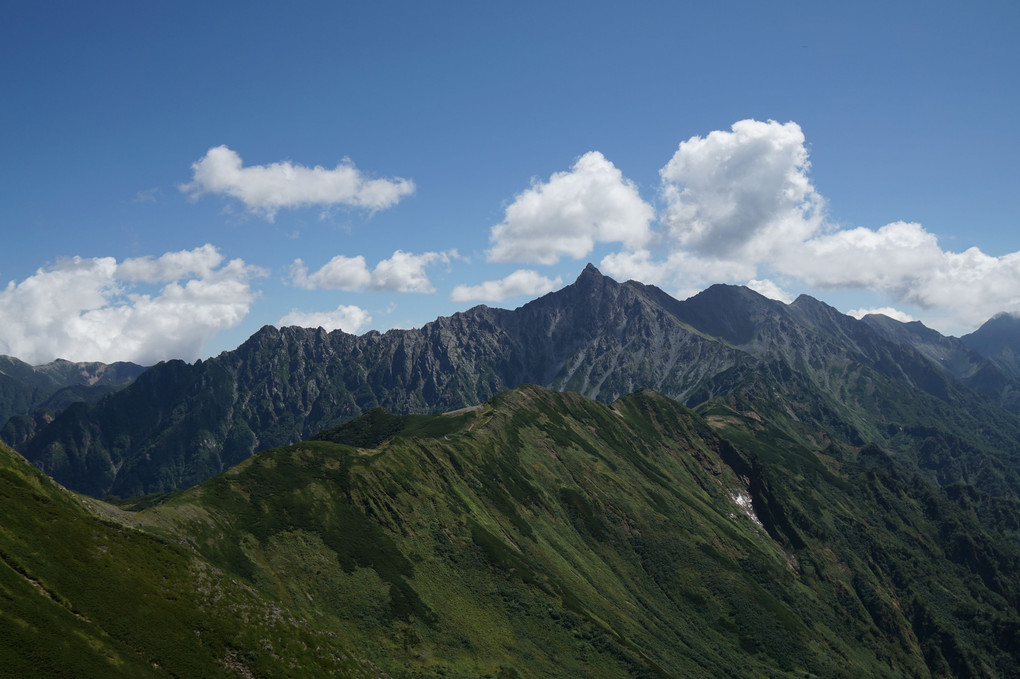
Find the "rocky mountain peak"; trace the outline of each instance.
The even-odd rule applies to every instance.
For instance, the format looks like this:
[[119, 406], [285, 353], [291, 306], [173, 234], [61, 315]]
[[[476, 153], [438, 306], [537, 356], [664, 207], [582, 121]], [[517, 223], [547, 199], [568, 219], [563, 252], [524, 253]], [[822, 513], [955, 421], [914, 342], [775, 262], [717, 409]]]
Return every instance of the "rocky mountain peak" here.
[[774, 310], [785, 308], [782, 303], [771, 300], [744, 286], [716, 284], [681, 303], [681, 312], [683, 320], [703, 333], [711, 336], [718, 337], [736, 345], [748, 344], [754, 337], [762, 319]]
[[588, 263], [572, 285], [566, 287], [572, 287], [580, 291], [585, 291], [602, 289], [607, 285], [618, 285], [615, 280], [605, 276], [592, 264]]

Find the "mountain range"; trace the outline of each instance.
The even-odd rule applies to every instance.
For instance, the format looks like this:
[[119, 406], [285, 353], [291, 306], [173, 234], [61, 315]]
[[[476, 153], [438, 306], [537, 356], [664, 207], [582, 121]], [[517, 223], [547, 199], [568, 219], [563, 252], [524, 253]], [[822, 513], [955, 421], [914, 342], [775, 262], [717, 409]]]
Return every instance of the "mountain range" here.
[[59, 409], [15, 412], [1, 433], [26, 459], [0, 446], [0, 665], [19, 675], [42, 666], [66, 676], [119, 676], [535, 676], [1020, 677], [1020, 418], [1017, 409], [1020, 320], [1001, 315], [961, 339], [879, 315], [854, 319], [807, 295], [785, 305], [743, 287], [717, 285], [681, 302], [652, 286], [616, 282], [589, 265], [573, 284], [511, 311], [480, 306], [416, 329], [354, 335], [299, 328], [263, 328], [238, 348], [205, 361], [159, 363], [129, 380], [113, 380], [111, 393]]
[[67, 487], [99, 497], [140, 495], [191, 486], [263, 449], [294, 443], [380, 405], [395, 413], [440, 412], [478, 404], [500, 392], [527, 383], [580, 393], [607, 403], [640, 388], [648, 388], [692, 406], [712, 398], [745, 394], [769, 401], [769, 408], [786, 408], [838, 440], [886, 442], [892, 426], [952, 422], [951, 433], [979, 447], [1002, 448], [1007, 458], [1016, 454], [1018, 378], [1010, 370], [1009, 348], [993, 338], [1002, 319], [962, 340], [946, 338], [921, 326], [873, 316], [857, 321], [806, 295], [787, 306], [742, 287], [716, 285], [683, 302], [654, 287], [634, 282], [619, 284], [589, 265], [573, 284], [512, 310], [476, 307], [415, 329], [353, 335], [312, 329], [264, 327], [238, 348], [193, 364], [171, 360], [145, 371], [127, 387], [95, 403], [76, 402], [53, 418], [19, 418], [8, 423], [0, 435], [42, 470]]

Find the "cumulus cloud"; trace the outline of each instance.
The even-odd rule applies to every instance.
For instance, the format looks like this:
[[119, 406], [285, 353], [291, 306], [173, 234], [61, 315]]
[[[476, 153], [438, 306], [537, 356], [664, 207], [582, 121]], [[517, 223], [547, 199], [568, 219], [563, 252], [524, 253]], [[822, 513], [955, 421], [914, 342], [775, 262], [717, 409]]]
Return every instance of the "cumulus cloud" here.
[[874, 230], [862, 227], [843, 230], [804, 241], [785, 258], [780, 260], [780, 264], [792, 273], [819, 287], [863, 288], [883, 290], [899, 298], [906, 298], [916, 290], [919, 280], [927, 276], [929, 267], [944, 256], [935, 236], [916, 223], [895, 222]]
[[553, 174], [546, 183], [537, 182], [516, 197], [506, 209], [504, 221], [491, 229], [490, 238], [492, 246], [487, 254], [490, 261], [526, 261], [548, 265], [555, 264], [563, 256], [579, 259], [587, 256], [598, 242], [619, 242], [629, 249], [641, 248], [651, 237], [650, 224], [654, 217], [654, 209], [641, 198], [635, 185], [598, 151], [592, 151], [580, 157], [569, 171]]
[[517, 295], [524, 295], [537, 296], [559, 288], [562, 284], [561, 278], [550, 279], [532, 270], [519, 269], [501, 280], [486, 281], [476, 286], [458, 285], [451, 291], [450, 299], [457, 302], [470, 301], [499, 301]]
[[221, 253], [213, 245], [207, 244], [196, 249], [166, 253], [155, 259], [149, 256], [124, 260], [117, 267], [114, 274], [118, 280], [153, 283], [175, 281], [182, 278], [196, 276], [202, 279], [211, 276], [214, 269], [220, 265], [224, 259]]
[[307, 267], [301, 259], [295, 260], [290, 270], [292, 282], [297, 286], [307, 289], [322, 289], [355, 291], [367, 288], [371, 280], [371, 274], [363, 256], [349, 257], [337, 255], [316, 272], [309, 274]]
[[633, 279], [644, 283], [668, 287], [677, 298], [683, 299], [699, 292], [712, 283], [744, 281], [755, 276], [758, 268], [751, 262], [700, 256], [684, 250], [675, 250], [658, 259], [648, 250], [629, 251], [607, 254], [601, 261], [599, 267], [603, 272], [619, 280]]
[[1001, 256], [989, 256], [975, 247], [958, 253], [943, 250], [935, 236], [916, 223], [895, 222], [874, 230], [863, 228], [848, 229], [811, 239], [801, 244], [799, 255], [789, 257], [778, 263], [815, 287], [868, 289], [885, 294], [894, 302], [910, 304], [944, 317], [940, 320], [924, 319], [946, 330], [973, 328], [1000, 311], [1020, 313], [1020, 251]]
[[739, 255], [756, 258], [765, 256], [789, 242], [802, 240], [812, 235], [819, 227], [824, 202], [808, 179], [809, 160], [803, 133], [797, 124], [744, 120], [733, 124], [730, 131], [715, 131], [703, 138], [697, 136], [681, 143], [668, 164], [660, 170], [665, 208], [661, 219], [670, 236], [684, 248], [700, 255], [729, 258]]
[[328, 289], [352, 291], [370, 290], [378, 291], [430, 293], [435, 291], [426, 274], [426, 267], [438, 263], [448, 263], [459, 256], [456, 250], [415, 254], [397, 250], [390, 258], [380, 261], [370, 272], [363, 256], [349, 257], [338, 254], [317, 271], [310, 273], [302, 259], [295, 260], [291, 267], [291, 279], [294, 285], [308, 289]]
[[[237, 259], [226, 262], [216, 248], [208, 245], [193, 250], [169, 253], [155, 259], [147, 257], [117, 261], [113, 257], [65, 259], [17, 283], [12, 280], [0, 294], [0, 352], [37, 364], [58, 358], [110, 362], [123, 360], [147, 364], [170, 358], [198, 358], [205, 343], [219, 331], [238, 325], [247, 314], [256, 296], [249, 281], [266, 273]], [[139, 284], [162, 284], [161, 288], [149, 292], [138, 289]]]
[[768, 279], [761, 280], [756, 279], [746, 282], [745, 286], [765, 297], [788, 304], [793, 301], [793, 296], [774, 282]]
[[372, 320], [368, 312], [358, 306], [350, 305], [339, 305], [335, 310], [324, 312], [308, 312], [297, 310], [293, 310], [280, 319], [276, 325], [279, 327], [294, 326], [317, 328], [321, 327], [328, 331], [341, 330], [348, 333], [355, 334], [368, 325]]
[[912, 315], [892, 307], [879, 307], [875, 308], [861, 308], [853, 309], [847, 312], [848, 315], [857, 319], [861, 319], [865, 316], [873, 314], [878, 314], [886, 316], [902, 322], [910, 322], [916, 320]]
[[455, 250], [443, 252], [428, 252], [417, 255], [397, 250], [391, 258], [379, 262], [373, 271], [369, 285], [370, 289], [384, 291], [430, 293], [435, 291], [425, 272], [425, 267], [438, 262], [447, 263], [458, 255]]
[[206, 154], [192, 165], [192, 181], [178, 188], [194, 200], [206, 194], [221, 194], [240, 200], [250, 211], [262, 214], [271, 221], [279, 209], [309, 206], [327, 207], [340, 205], [375, 210], [388, 208], [415, 191], [415, 184], [410, 180], [398, 177], [389, 179], [368, 177], [347, 158], [331, 170], [320, 166], [310, 167], [284, 162], [244, 167], [240, 155], [224, 145], [208, 149]]

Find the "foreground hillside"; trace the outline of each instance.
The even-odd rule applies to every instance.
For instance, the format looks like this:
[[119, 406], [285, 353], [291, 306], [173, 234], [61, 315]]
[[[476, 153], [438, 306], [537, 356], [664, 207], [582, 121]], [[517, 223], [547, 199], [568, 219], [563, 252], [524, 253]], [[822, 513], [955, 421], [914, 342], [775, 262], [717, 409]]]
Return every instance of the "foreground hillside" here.
[[10, 449], [0, 447], [0, 677], [68, 677], [88, 679], [99, 677], [213, 677], [262, 676], [379, 676], [376, 668], [334, 636], [308, 626], [232, 573], [218, 569], [190, 549], [117, 522], [118, 510], [59, 488]]
[[607, 406], [581, 396], [528, 386], [502, 394], [479, 408], [444, 416], [396, 416], [377, 409], [306, 442], [264, 452], [188, 491], [132, 514], [60, 490], [21, 461], [5, 454], [1, 542], [4, 608], [0, 667], [27, 666], [38, 658], [59, 658], [70, 667], [102, 662], [112, 676], [327, 676], [356, 676], [365, 668], [392, 676], [833, 677], [1020, 676], [1020, 512], [1014, 499], [989, 496], [964, 482], [942, 487], [908, 458], [869, 444], [857, 449], [811, 435], [796, 419], [763, 417], [748, 403], [713, 401], [698, 414], [652, 391], [639, 391]]

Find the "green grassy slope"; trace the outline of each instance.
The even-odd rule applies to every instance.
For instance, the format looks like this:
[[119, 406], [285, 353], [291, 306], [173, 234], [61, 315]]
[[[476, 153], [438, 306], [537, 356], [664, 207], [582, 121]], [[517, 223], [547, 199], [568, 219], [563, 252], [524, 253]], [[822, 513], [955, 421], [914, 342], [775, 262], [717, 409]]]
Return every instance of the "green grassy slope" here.
[[908, 459], [902, 462], [876, 446], [833, 442], [781, 413], [758, 414], [750, 403], [712, 402], [696, 413], [651, 391], [638, 392], [607, 406], [578, 395], [528, 386], [498, 396], [480, 408], [447, 416], [395, 416], [378, 409], [304, 443], [264, 452], [196, 487], [132, 513], [62, 490], [5, 448], [0, 456], [0, 676], [62, 676], [719, 677], [1020, 677], [1020, 512], [1015, 501], [958, 482], [942, 488]]
[[0, 446], [0, 677], [203, 677], [270, 676], [377, 676], [376, 668], [334, 638], [302, 622], [235, 576], [217, 569], [188, 549], [112, 520], [119, 514], [113, 508], [61, 489], [9, 449]]
[[[651, 392], [639, 392], [607, 407], [579, 396], [526, 387], [501, 395], [479, 411], [444, 417], [394, 417], [378, 411], [309, 442], [260, 454], [227, 473], [137, 517], [151, 532], [186, 537], [204, 557], [278, 599], [297, 616], [351, 640], [392, 676], [985, 676], [1011, 676], [1020, 671], [1016, 575], [1019, 564], [1015, 533], [996, 532], [947, 492], [872, 446], [838, 459], [784, 431], [721, 405], [709, 415], [722, 439], [695, 413]], [[1015, 520], [1014, 506], [999, 507]]]

